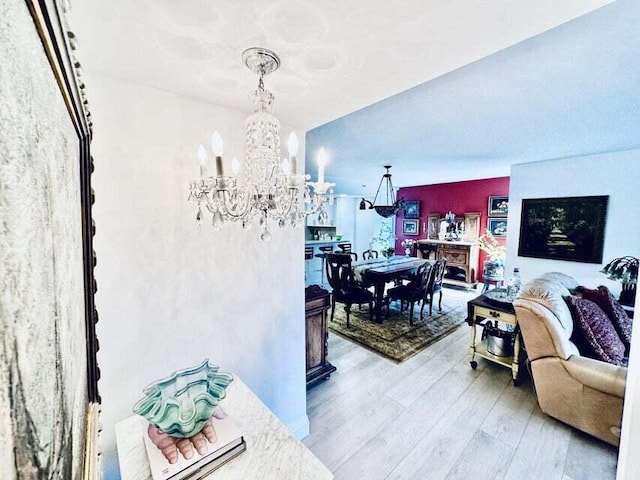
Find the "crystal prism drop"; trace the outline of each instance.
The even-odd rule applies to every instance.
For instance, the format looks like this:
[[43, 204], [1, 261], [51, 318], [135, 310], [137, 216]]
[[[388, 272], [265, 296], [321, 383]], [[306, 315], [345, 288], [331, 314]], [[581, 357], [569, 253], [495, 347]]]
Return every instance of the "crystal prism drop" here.
[[215, 230], [221, 230], [221, 229], [223, 225], [223, 220], [222, 215], [217, 210], [213, 215], [212, 220], [212, 224]]
[[280, 228], [284, 228], [286, 227], [286, 223], [285, 219], [281, 218], [278, 223], [278, 224]]
[[197, 212], [196, 219], [196, 223], [199, 225], [201, 225], [202, 221], [202, 212], [200, 208], [199, 207]]
[[271, 235], [269, 231], [267, 230], [266, 230], [262, 232], [260, 236], [260, 239], [264, 241], [268, 241], [271, 239]]

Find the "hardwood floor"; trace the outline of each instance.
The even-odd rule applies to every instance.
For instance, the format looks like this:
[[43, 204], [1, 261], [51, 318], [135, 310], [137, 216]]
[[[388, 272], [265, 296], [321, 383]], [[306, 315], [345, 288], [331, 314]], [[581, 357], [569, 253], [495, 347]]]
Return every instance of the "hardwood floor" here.
[[[336, 480], [418, 480], [459, 479], [606, 480], [615, 478], [617, 449], [563, 424], [542, 413], [537, 404], [531, 380], [524, 379], [519, 387], [512, 386], [510, 370], [479, 358], [477, 370], [470, 369], [468, 358], [469, 326], [464, 324], [453, 333], [403, 363], [397, 364], [331, 333], [329, 339], [329, 359], [338, 369], [331, 377], [308, 391], [307, 402], [311, 434], [302, 441], [334, 474]], [[464, 294], [447, 290], [444, 296]]]

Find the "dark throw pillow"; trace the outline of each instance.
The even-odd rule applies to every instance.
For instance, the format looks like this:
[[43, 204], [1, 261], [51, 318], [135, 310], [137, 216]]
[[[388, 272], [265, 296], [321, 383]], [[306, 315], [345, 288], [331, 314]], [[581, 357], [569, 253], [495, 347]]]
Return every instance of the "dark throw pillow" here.
[[618, 335], [611, 321], [602, 309], [593, 301], [583, 298], [569, 296], [565, 298], [571, 311], [574, 322], [574, 334], [572, 339], [582, 355], [617, 365], [622, 365], [625, 352], [625, 346]]
[[581, 286], [577, 288], [584, 298], [593, 301], [602, 309], [609, 318], [628, 351], [631, 341], [632, 325], [632, 321], [618, 301], [614, 297], [606, 286], [600, 286], [596, 289], [591, 289]]

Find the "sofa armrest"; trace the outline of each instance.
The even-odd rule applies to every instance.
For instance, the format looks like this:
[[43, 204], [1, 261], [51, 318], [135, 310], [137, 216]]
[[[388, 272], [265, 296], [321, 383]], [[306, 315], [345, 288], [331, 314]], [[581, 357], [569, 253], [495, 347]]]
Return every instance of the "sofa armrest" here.
[[568, 373], [576, 380], [589, 387], [618, 397], [623, 398], [625, 393], [627, 368], [610, 364], [605, 362], [577, 355], [572, 355], [566, 360], [561, 360]]

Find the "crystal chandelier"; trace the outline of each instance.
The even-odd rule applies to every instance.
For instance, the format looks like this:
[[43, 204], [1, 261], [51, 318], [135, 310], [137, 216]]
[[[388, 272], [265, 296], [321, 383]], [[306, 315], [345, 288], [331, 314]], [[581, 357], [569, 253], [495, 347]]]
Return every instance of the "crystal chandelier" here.
[[[381, 216], [385, 218], [393, 216], [402, 208], [403, 202], [401, 199], [396, 200], [395, 192], [389, 171], [391, 167], [389, 164], [383, 167], [386, 169], [386, 173], [382, 177], [375, 196], [373, 202], [366, 200], [363, 197], [358, 208], [361, 210], [367, 209], [366, 204], [369, 204], [369, 209], [373, 209]], [[375, 205], [382, 186], [385, 181], [385, 190], [386, 204], [380, 205]]]
[[273, 113], [274, 94], [264, 89], [263, 77], [277, 69], [281, 59], [273, 52], [263, 48], [249, 48], [242, 53], [243, 63], [259, 76], [258, 88], [250, 95], [255, 111], [245, 120], [246, 160], [243, 165], [234, 157], [231, 162], [231, 175], [226, 174], [223, 164], [223, 140], [216, 130], [212, 136], [212, 148], [215, 161], [215, 175], [209, 175], [207, 170], [208, 160], [207, 152], [203, 145], [199, 145], [198, 156], [200, 163], [200, 179], [190, 183], [189, 201], [197, 203], [196, 222], [201, 223], [203, 216], [203, 207], [211, 213], [213, 228], [220, 229], [230, 222], [239, 222], [248, 230], [257, 218], [260, 228], [260, 238], [265, 241], [270, 239], [269, 220], [276, 222], [280, 228], [295, 227], [303, 223], [305, 216], [323, 211], [325, 202], [333, 203], [333, 183], [324, 182], [324, 173], [326, 158], [322, 149], [318, 159], [318, 182], [310, 182], [310, 175], [297, 173], [296, 159], [299, 143], [295, 132], [291, 132], [287, 142], [289, 157], [280, 161], [280, 123]]

